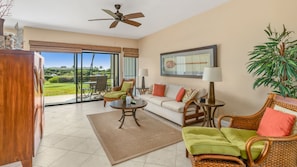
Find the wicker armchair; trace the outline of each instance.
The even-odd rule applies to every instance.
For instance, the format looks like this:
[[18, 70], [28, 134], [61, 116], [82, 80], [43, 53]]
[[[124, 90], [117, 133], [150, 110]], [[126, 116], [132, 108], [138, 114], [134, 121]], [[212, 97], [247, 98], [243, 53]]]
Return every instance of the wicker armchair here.
[[[193, 155], [189, 154], [188, 149], [186, 152], [186, 156], [190, 156], [192, 163], [193, 167], [223, 167], [227, 166], [230, 167], [238, 166], [242, 167], [246, 166], [253, 167], [272, 167], [276, 166], [283, 167], [297, 167], [297, 137], [296, 130], [293, 129], [292, 135], [283, 137], [265, 137], [256, 135], [251, 137], [247, 139], [245, 146], [246, 154], [248, 159], [243, 159], [239, 156], [234, 156], [219, 154], [201, 154]], [[289, 98], [285, 98], [281, 96], [274, 94], [270, 94], [262, 108], [254, 114], [249, 116], [223, 116], [219, 117], [218, 124], [219, 130], [221, 130], [221, 123], [223, 119], [228, 119], [230, 123], [229, 127], [239, 129], [248, 130], [252, 130], [256, 131], [258, 129], [261, 120], [267, 107], [273, 108], [277, 110], [286, 112], [287, 109], [292, 114], [297, 115], [297, 99]], [[252, 156], [252, 145], [260, 141], [264, 142], [263, 149], [259, 152], [259, 156], [253, 159]], [[295, 127], [296, 129], [296, 122]]]
[[[107, 92], [104, 96], [104, 107], [106, 106], [106, 102], [108, 101], [112, 101], [120, 99], [122, 95], [128, 95], [132, 97], [133, 99], [133, 91], [135, 84], [135, 79], [123, 79], [120, 86], [116, 87], [113, 88], [111, 92]], [[129, 88], [127, 90], [123, 90], [123, 88], [125, 84], [129, 83]]]
[[[248, 158], [247, 162], [246, 162], [248, 166], [253, 167], [265, 167], [276, 166], [297, 167], [297, 134], [292, 134], [291, 136], [281, 137], [267, 137], [255, 136], [250, 138], [247, 142], [246, 147]], [[281, 96], [274, 94], [270, 94], [267, 99], [263, 107], [256, 113], [252, 115], [248, 116], [221, 116], [218, 121], [219, 128], [221, 127], [221, 123], [222, 119], [226, 118], [230, 118], [230, 127], [235, 128], [254, 130], [258, 129], [261, 119], [267, 107], [274, 108], [275, 105], [297, 112], [297, 99], [289, 98], [285, 98]], [[258, 141], [265, 141], [266, 145], [259, 157], [255, 160], [252, 159], [251, 150], [251, 146]]]

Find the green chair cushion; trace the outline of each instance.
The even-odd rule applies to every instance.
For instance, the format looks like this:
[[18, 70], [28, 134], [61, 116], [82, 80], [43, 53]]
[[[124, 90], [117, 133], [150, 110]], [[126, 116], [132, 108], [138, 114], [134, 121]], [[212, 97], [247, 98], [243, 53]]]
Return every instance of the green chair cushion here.
[[229, 142], [220, 131], [220, 130], [216, 128], [200, 127], [184, 127], [182, 130], [182, 136], [185, 143], [185, 145], [189, 153], [193, 155], [206, 154], [219, 154], [235, 156], [240, 156], [240, 152], [239, 148], [235, 145]]
[[126, 92], [118, 91], [112, 91], [114, 92], [109, 92], [104, 95], [104, 97], [109, 98], [119, 98], [123, 95], [126, 95]]
[[[236, 145], [240, 150], [241, 154], [241, 156], [243, 159], [247, 159], [246, 148], [245, 148], [247, 140], [251, 137], [253, 136], [257, 136], [256, 131], [254, 130], [239, 129], [233, 128], [221, 128], [221, 131], [224, 135], [231, 143]], [[254, 160], [259, 156], [261, 152], [264, 147], [264, 142], [257, 142], [251, 147], [251, 151], [252, 157]]]
[[126, 92], [131, 88], [132, 84], [132, 82], [123, 82], [121, 89], [121, 91]]

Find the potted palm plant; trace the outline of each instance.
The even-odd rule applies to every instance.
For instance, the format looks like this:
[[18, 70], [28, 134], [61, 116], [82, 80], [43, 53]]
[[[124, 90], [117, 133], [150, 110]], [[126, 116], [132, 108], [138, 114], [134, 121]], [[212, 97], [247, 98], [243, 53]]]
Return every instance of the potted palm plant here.
[[269, 24], [264, 31], [266, 32], [268, 41], [263, 44], [255, 46], [253, 50], [249, 52], [249, 56], [250, 56], [247, 68], [248, 73], [252, 73], [252, 74], [256, 79], [253, 85], [254, 89], [258, 87], [263, 86], [272, 88], [273, 92], [281, 95], [285, 97], [297, 97], [297, 86], [296, 82], [297, 76], [297, 40], [292, 40], [290, 35], [294, 32], [292, 31], [288, 31], [284, 25], [281, 33], [275, 32], [277, 31], [272, 31]]

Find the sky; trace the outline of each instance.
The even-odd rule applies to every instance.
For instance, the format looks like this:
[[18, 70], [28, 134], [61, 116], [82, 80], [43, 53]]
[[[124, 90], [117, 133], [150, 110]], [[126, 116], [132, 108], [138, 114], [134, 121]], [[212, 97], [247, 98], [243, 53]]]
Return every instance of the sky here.
[[[74, 58], [74, 54], [72, 53], [67, 53], [49, 52], [43, 52], [41, 53], [44, 58], [44, 66], [45, 68], [54, 67], [58, 67], [65, 66], [70, 68], [73, 67]], [[110, 54], [108, 54], [96, 53], [94, 58], [93, 67], [98, 67], [98, 69], [101, 65], [103, 68], [101, 69], [109, 69], [110, 67]], [[82, 53], [83, 63], [83, 67], [90, 67], [93, 53]], [[80, 66], [80, 56], [77, 57], [79, 57], [78, 60]]]

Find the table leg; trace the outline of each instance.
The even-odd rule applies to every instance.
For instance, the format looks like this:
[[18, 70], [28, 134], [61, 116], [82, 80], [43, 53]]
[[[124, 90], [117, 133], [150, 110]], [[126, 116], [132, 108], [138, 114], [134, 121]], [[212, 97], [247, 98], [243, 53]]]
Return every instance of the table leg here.
[[212, 120], [211, 115], [211, 107], [207, 107], [207, 113], [208, 111], [207, 116], [208, 116], [207, 125], [208, 127], [212, 127], [212, 125], [211, 118]]
[[207, 112], [204, 106], [202, 108], [204, 112], [204, 118], [202, 126], [204, 126], [207, 120], [207, 116], [208, 116]]
[[121, 128], [124, 122], [125, 118], [125, 111], [126, 110], [122, 109], [122, 115], [119, 121], [121, 121], [121, 123], [119, 127], [119, 130]]
[[204, 117], [204, 121], [202, 125], [203, 126], [204, 126], [206, 121], [206, 126], [209, 127], [215, 127], [214, 120], [214, 113], [216, 109], [215, 107], [214, 111], [212, 111], [212, 107], [208, 107], [204, 106], [203, 109], [205, 115]]
[[137, 125], [140, 126], [140, 125], [137, 120], [136, 115], [136, 109], [133, 109], [132, 112], [133, 117]]
[[215, 107], [212, 114], [212, 119], [213, 127], [217, 127], [215, 126], [214, 117], [217, 107]]

